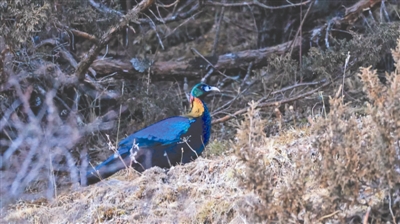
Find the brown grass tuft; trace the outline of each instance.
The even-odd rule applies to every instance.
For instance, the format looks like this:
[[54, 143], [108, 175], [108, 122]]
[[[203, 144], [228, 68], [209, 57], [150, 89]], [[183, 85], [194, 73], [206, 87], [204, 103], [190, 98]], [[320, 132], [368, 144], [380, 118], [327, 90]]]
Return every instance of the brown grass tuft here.
[[9, 208], [8, 214], [4, 220], [10, 222], [59, 223], [63, 222], [84, 223], [109, 223], [122, 222], [147, 223], [174, 222], [185, 223], [222, 222], [226, 223], [238, 217], [237, 204], [244, 193], [237, 185], [237, 180], [233, 174], [238, 165], [236, 158], [230, 157], [217, 162], [200, 158], [195, 162], [172, 168], [169, 172], [157, 167], [147, 170], [140, 177], [134, 172], [122, 171], [108, 180], [103, 181], [95, 185], [75, 190], [68, 189], [53, 201], [38, 203], [21, 202], [20, 205]]
[[287, 140], [288, 147], [283, 149], [274, 147], [274, 139], [267, 139], [264, 130], [266, 122], [261, 118], [255, 103], [251, 103], [244, 120], [238, 127], [236, 140], [233, 144], [238, 155], [246, 168], [244, 173], [239, 173], [242, 185], [255, 194], [259, 202], [254, 203], [250, 198], [247, 205], [242, 207], [243, 211], [256, 222], [274, 221], [281, 222], [323, 222], [335, 220], [341, 222], [352, 222], [356, 220], [362, 220], [368, 209], [373, 208], [366, 218], [370, 221], [374, 220], [379, 223], [386, 222], [398, 222], [400, 218], [399, 200], [400, 166], [399, 138], [400, 140], [400, 38], [397, 47], [392, 53], [396, 63], [396, 70], [390, 74], [386, 74], [387, 85], [380, 82], [375, 71], [370, 68], [362, 68], [359, 75], [364, 86], [363, 90], [370, 100], [363, 116], [357, 115], [348, 104], [344, 104], [341, 98], [330, 98], [330, 113], [325, 117], [318, 118], [312, 123], [310, 136], [301, 140], [309, 144], [302, 145], [299, 141]]

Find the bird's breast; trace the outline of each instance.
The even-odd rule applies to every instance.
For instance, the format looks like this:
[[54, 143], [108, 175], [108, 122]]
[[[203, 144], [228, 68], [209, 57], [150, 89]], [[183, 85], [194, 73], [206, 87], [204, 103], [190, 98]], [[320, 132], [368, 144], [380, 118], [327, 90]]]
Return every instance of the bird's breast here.
[[203, 116], [203, 115], [205, 112], [205, 106], [202, 101], [198, 98], [192, 98], [191, 101], [191, 110], [186, 116], [190, 117], [194, 117], [195, 118]]

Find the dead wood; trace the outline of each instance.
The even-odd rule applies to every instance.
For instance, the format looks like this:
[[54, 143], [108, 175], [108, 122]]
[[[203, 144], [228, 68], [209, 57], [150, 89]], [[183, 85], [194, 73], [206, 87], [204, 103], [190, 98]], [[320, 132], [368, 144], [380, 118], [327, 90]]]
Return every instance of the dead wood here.
[[273, 10], [300, 6], [305, 5], [311, 2], [311, 0], [307, 0], [307, 1], [295, 4], [292, 3], [290, 4], [278, 6], [272, 6], [266, 5], [256, 0], [255, 0], [248, 2], [231, 3], [217, 2], [209, 1], [205, 4], [207, 5], [211, 5], [229, 7], [234, 7], [245, 6], [254, 5], [258, 6], [262, 8]]
[[[122, 21], [116, 27], [112, 27], [101, 39], [100, 41], [88, 34], [75, 30], [71, 30], [75, 35], [79, 35], [88, 39], [96, 43], [89, 52], [87, 57], [80, 62], [77, 68], [76, 74], [78, 74], [79, 79], [82, 80], [84, 76], [83, 71], [89, 69], [90, 65], [100, 76], [116, 72], [127, 75], [132, 75], [136, 78], [143, 76], [143, 73], [135, 70], [127, 59], [123, 60], [101, 59], [93, 60], [101, 51], [112, 37], [114, 33], [128, 24], [128, 19], [121, 19]], [[230, 53], [219, 56], [217, 64], [209, 65], [218, 70], [232, 69], [248, 67], [249, 63], [254, 61], [254, 67], [260, 67], [266, 65], [265, 60], [272, 54], [280, 55], [286, 52], [291, 43], [290, 41], [276, 46], [253, 50], [247, 50], [235, 53]], [[154, 63], [151, 67], [151, 74], [155, 80], [173, 79], [185, 77], [196, 78], [203, 76], [208, 72], [204, 70], [207, 66], [194, 60], [185, 60], [187, 61], [171, 62], [160, 61]], [[345, 17], [339, 21], [350, 24], [358, 18], [363, 11], [369, 9], [382, 0], [361, 0], [349, 8], [346, 8]], [[127, 15], [134, 15], [145, 9], [151, 5], [153, 1], [144, 1], [130, 11]], [[237, 6], [230, 4], [212, 2], [212, 4], [227, 6]], [[299, 39], [291, 47], [297, 48], [301, 42]], [[302, 6], [310, 1], [301, 3]], [[94, 61], [91, 66], [89, 61]], [[323, 26], [318, 28], [327, 29]]]
[[120, 30], [127, 26], [130, 20], [135, 20], [140, 12], [147, 8], [153, 4], [154, 0], [143, 0], [136, 6], [128, 12], [126, 16], [120, 19], [120, 23], [115, 26], [111, 27], [101, 38], [98, 44], [93, 46], [89, 51], [87, 55], [79, 64], [75, 74], [79, 80], [83, 80], [87, 71], [92, 63], [100, 52], [107, 44], [111, 39], [116, 31]]
[[[260, 67], [266, 65], [267, 58], [274, 54], [277, 55], [281, 55], [288, 51], [289, 47], [292, 43], [292, 41], [290, 41], [276, 46], [253, 50], [248, 50], [237, 52], [220, 55], [217, 62], [211, 66], [218, 70], [224, 70], [242, 68], [246, 69], [252, 62], [254, 67]], [[199, 63], [197, 59], [192, 59], [184, 61], [166, 61], [156, 62], [150, 67], [152, 77], [157, 80], [164, 79], [174, 79], [180, 77], [199, 78], [206, 73], [207, 63]], [[128, 60], [99, 59], [93, 62], [92, 67], [99, 75], [105, 75], [117, 72], [137, 78], [146, 74], [135, 70], [132, 65]], [[300, 46], [301, 40], [297, 39], [293, 45], [296, 49]]]
[[359, 1], [353, 5], [347, 8], [346, 7], [345, 15], [344, 19], [342, 21], [347, 23], [350, 24], [354, 23], [359, 17], [363, 11], [368, 10], [369, 10], [376, 4], [382, 2], [382, 0], [361, 0]]

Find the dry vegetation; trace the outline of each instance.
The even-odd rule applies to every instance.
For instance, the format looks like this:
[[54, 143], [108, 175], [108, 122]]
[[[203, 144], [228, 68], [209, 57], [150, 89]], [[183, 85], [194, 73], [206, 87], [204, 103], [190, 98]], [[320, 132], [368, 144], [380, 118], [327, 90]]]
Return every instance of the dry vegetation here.
[[[362, 68], [359, 76], [362, 82], [364, 91], [370, 100], [365, 103], [365, 109], [363, 114], [355, 113], [354, 108], [344, 103], [339, 91], [335, 97], [330, 99], [330, 113], [313, 120], [306, 136], [302, 136], [291, 144], [287, 144], [278, 148], [273, 139], [265, 137], [264, 129], [265, 123], [260, 116], [255, 104], [251, 104], [245, 119], [238, 130], [237, 139], [233, 146], [247, 168], [245, 174], [240, 176], [242, 184], [250, 191], [254, 191], [261, 201], [244, 209], [248, 217], [252, 217], [252, 221], [260, 222], [267, 220], [282, 222], [289, 221], [311, 223], [320, 222], [360, 223], [362, 219], [364, 223], [384, 223], [388, 222], [397, 223], [400, 218], [400, 190], [399, 186], [400, 174], [400, 140], [400, 38], [397, 48], [392, 51], [396, 68], [395, 72], [386, 75], [387, 84], [383, 85], [378, 79], [376, 71], [370, 68]], [[298, 143], [307, 139], [307, 145]]]
[[[246, 4], [235, 1], [151, 1], [123, 1], [105, 0], [99, 7], [94, 0], [42, 1], [0, 0], [0, 198], [0, 219], [8, 223], [306, 223], [400, 223], [400, 21], [399, 4], [395, 1], [365, 0], [337, 1], [292, 1], [295, 5], [287, 5], [289, 1], [250, 1]], [[212, 141], [201, 158], [191, 163], [168, 170], [153, 168], [140, 174], [131, 169], [125, 170], [93, 186], [81, 187], [78, 183], [87, 167], [105, 159], [118, 141], [127, 135], [155, 121], [187, 111], [187, 89], [200, 80], [222, 88], [222, 94], [206, 99], [214, 120]]]

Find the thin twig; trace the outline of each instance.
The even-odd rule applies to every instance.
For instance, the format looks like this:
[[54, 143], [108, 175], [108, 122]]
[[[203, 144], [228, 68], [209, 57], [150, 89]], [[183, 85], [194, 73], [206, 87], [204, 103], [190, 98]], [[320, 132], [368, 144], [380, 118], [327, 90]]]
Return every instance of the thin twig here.
[[345, 63], [344, 69], [343, 72], [342, 88], [342, 99], [344, 96], [344, 91], [345, 77], [346, 73], [345, 75], [347, 68], [347, 66], [349, 62], [350, 56], [350, 51], [349, 51], [346, 58]]
[[231, 100], [227, 102], [223, 105], [213, 111], [212, 116], [214, 116], [222, 112], [220, 111], [224, 109], [225, 109], [232, 105], [232, 103], [238, 99], [246, 90], [247, 92], [247, 89], [243, 91], [238, 94]]
[[[384, 12], [387, 22], [391, 22], [390, 19], [390, 18], [386, 9], [385, 0], [382, 0], [381, 5], [381, 9], [380, 13], [382, 14], [382, 11]], [[381, 22], [383, 22], [383, 18], [381, 18]], [[380, 16], [383, 17], [382, 15]]]
[[363, 219], [363, 224], [368, 224], [368, 220], [370, 211], [371, 211], [371, 207], [368, 207], [367, 211]]
[[206, 82], [209, 77], [210, 75], [211, 77], [211, 75], [214, 71], [214, 69], [212, 68], [210, 68], [206, 75], [201, 79], [202, 84], [203, 83], [207, 83]]
[[389, 210], [393, 220], [393, 223], [396, 223], [396, 219], [393, 212], [392, 207], [391, 191], [389, 188], [388, 198], [389, 196]]
[[221, 23], [223, 19], [225, 11], [225, 7], [223, 7], [221, 8], [220, 17], [217, 24], [216, 23], [217, 28], [216, 26], [216, 31], [213, 47], [211, 54], [212, 55], [214, 56], [216, 53], [217, 46], [218, 44], [220, 29]]
[[0, 130], [4, 130], [3, 129], [9, 121], [9, 118], [14, 111], [22, 104], [22, 101], [20, 99], [16, 99], [11, 105], [11, 106], [7, 108], [7, 109], [3, 114], [3, 116], [0, 121]]
[[331, 30], [332, 25], [333, 23], [337, 18], [335, 17], [328, 21], [325, 35], [325, 44], [328, 50], [329, 48], [330, 50], [329, 37], [329, 33]]
[[[120, 104], [119, 112], [118, 121], [117, 129], [116, 144], [115, 148], [118, 148], [119, 133], [120, 129], [121, 114], [122, 112], [122, 104]], [[122, 96], [124, 93], [124, 86], [125, 82], [122, 82], [121, 93]]]
[[108, 13], [115, 14], [121, 17], [124, 15], [121, 12], [111, 9], [100, 3], [98, 3], [93, 0], [89, 0], [89, 2], [92, 6], [93, 7], [100, 12], [104, 13]]
[[174, 6], [178, 4], [180, 0], [176, 0], [176, 1], [168, 5], [165, 5], [161, 3], [154, 3], [159, 7], [168, 8]]
[[[92, 46], [87, 55], [78, 65], [75, 75], [82, 81], [85, 77], [85, 75], [88, 69], [102, 49], [106, 46], [113, 36], [115, 32], [119, 31], [127, 25], [128, 25], [129, 21], [133, 18], [140, 12], [147, 8], [154, 3], [155, 0], [143, 0], [126, 14], [120, 21], [116, 26], [111, 26], [105, 34], [101, 38], [99, 44]], [[95, 1], [90, 0], [91, 3]]]
[[[299, 53], [299, 62], [300, 74], [303, 74], [302, 52], [302, 42], [300, 42]], [[303, 8], [301, 5], [300, 10], [300, 21], [303, 21], [302, 17], [303, 13]], [[302, 26], [300, 26], [299, 29], [300, 39], [303, 39], [302, 32]], [[297, 81], [297, 72], [295, 72], [294, 81], [295, 84]], [[300, 83], [303, 82], [303, 75], [300, 75]], [[302, 3], [303, 0], [301, 0]]]
[[336, 211], [330, 214], [324, 216], [319, 219], [319, 221], [321, 221], [327, 218], [329, 218], [335, 215], [341, 211], [339, 210]]
[[272, 10], [276, 9], [280, 9], [294, 7], [305, 5], [311, 2], [313, 0], [309, 0], [305, 2], [294, 4], [285, 5], [279, 6], [269, 6], [262, 3], [256, 0], [254, 0], [251, 2], [232, 3], [226, 3], [210, 1], [208, 1], [204, 4], [207, 5], [221, 6], [230, 7], [236, 7], [245, 6], [254, 5], [267, 9], [272, 9]]
[[194, 48], [191, 48], [191, 50], [192, 52], [200, 57], [208, 64], [220, 74], [224, 76], [225, 78], [229, 78], [230, 80], [230, 77], [226, 75], [217, 69], [215, 68], [214, 64], [213, 64], [207, 59], [198, 51]]
[[315, 1], [316, 0], [312, 0], [312, 1], [307, 1], [301, 4], [308, 4], [310, 2], [311, 2], [311, 3], [308, 8], [304, 16], [303, 20], [302, 20], [298, 30], [297, 31], [293, 40], [290, 46], [291, 46], [290, 55], [291, 55], [294, 48], [295, 44], [293, 44], [296, 40], [301, 30], [301, 28], [303, 25], [306, 19], [309, 12]]
[[[327, 82], [315, 89], [311, 90], [310, 91], [296, 96], [291, 98], [286, 99], [279, 101], [268, 102], [257, 105], [257, 108], [262, 108], [267, 107], [274, 106], [278, 104], [282, 104], [294, 101], [305, 97], [310, 95], [331, 84], [334, 80]], [[243, 114], [247, 112], [248, 108], [246, 107], [232, 114], [227, 115], [221, 118], [213, 120], [213, 124], [224, 122], [237, 116]]]
[[[189, 6], [192, 2], [196, 2], [196, 4], [191, 8], [190, 9], [180, 13], [180, 11], [169, 17], [165, 18], [160, 18], [156, 17], [154, 23], [164, 24], [181, 20], [189, 18], [201, 12], [204, 5], [203, 4], [199, 4], [198, 1], [188, 1], [187, 4], [179, 8], [184, 9], [188, 4]], [[141, 23], [149, 23], [151, 22], [147, 19], [139, 19], [137, 20]]]
[[[145, 14], [143, 14], [147, 17], [148, 17], [150, 22], [149, 23], [150, 26], [154, 31], [157, 37], [159, 43], [163, 51], [164, 50], [165, 50], [162, 40], [157, 30], [156, 24], [154, 22], [150, 17]], [[154, 13], [153, 14], [155, 17]]]
[[168, 34], [163, 38], [165, 38], [169, 37], [171, 35], [179, 28], [183, 25], [187, 23], [190, 19], [192, 19], [196, 16], [203, 12], [204, 11], [200, 11], [190, 16], [190, 18], [188, 18], [176, 27]]
[[296, 83], [295, 85], [289, 86], [273, 92], [270, 94], [275, 94], [287, 91], [288, 90], [304, 86], [318, 85], [326, 82], [327, 81], [326, 79], [322, 79], [322, 80], [314, 82], [300, 83]]
[[246, 83], [246, 82], [249, 78], [251, 73], [252, 65], [253, 67], [253, 62], [250, 62], [249, 66], [248, 66], [246, 74], [244, 78], [243, 79], [241, 86], [242, 88]]

